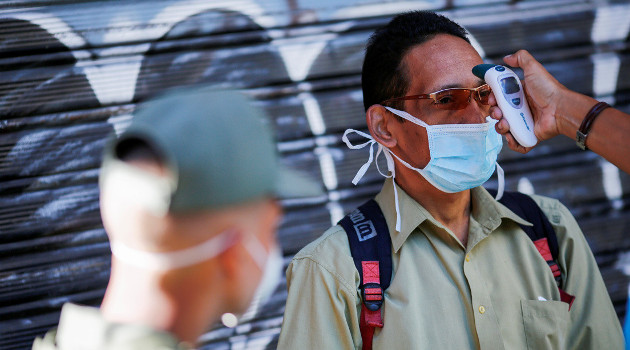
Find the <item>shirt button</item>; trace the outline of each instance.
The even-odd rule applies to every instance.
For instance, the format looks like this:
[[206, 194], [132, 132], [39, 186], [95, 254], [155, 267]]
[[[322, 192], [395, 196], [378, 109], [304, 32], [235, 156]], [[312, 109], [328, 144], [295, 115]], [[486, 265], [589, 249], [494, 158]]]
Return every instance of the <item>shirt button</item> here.
[[486, 311], [484, 306], [482, 305], [481, 307], [480, 305], [478, 309], [481, 314], [484, 314], [485, 312]]
[[470, 256], [468, 253], [465, 257], [466, 262], [470, 262]]

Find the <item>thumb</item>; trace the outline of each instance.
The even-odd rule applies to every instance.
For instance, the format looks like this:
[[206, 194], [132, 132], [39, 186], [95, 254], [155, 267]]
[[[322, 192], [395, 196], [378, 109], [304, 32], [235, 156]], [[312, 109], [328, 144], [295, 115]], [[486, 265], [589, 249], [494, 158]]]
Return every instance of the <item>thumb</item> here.
[[520, 50], [515, 53], [504, 57], [504, 62], [509, 65], [515, 67], [519, 67], [525, 70], [532, 68], [537, 62], [534, 58], [528, 51], [524, 50]]

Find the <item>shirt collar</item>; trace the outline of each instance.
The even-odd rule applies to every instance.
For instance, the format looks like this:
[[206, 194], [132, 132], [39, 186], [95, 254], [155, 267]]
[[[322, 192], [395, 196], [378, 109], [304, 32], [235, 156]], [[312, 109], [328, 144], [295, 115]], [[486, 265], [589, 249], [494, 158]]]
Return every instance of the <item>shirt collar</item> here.
[[472, 216], [484, 227], [490, 230], [496, 229], [501, 223], [503, 219], [509, 219], [520, 225], [533, 226], [531, 223], [523, 219], [498, 201], [484, 188], [482, 186], [471, 189], [471, 196], [473, 205], [472, 210]]
[[[379, 205], [385, 217], [392, 241], [394, 251], [397, 253], [412, 231], [426, 220], [436, 221], [432, 217], [430, 213], [411, 197], [390, 178], [386, 179], [380, 192], [376, 195], [375, 200]], [[396, 215], [394, 191], [394, 185], [397, 188], [401, 220], [401, 232], [396, 232]]]
[[[427, 220], [437, 227], [445, 227], [440, 223], [434, 219], [430, 213], [416, 201], [411, 197], [390, 178], [386, 179], [380, 192], [376, 195], [375, 200], [379, 205], [385, 217], [392, 241], [394, 252], [398, 252], [411, 233], [420, 225]], [[509, 219], [520, 225], [532, 226], [532, 224], [521, 218], [506, 207], [494, 199], [495, 198], [482, 187], [471, 188], [471, 196], [473, 205], [472, 212], [473, 218], [484, 228], [485, 236], [498, 228], [503, 219]], [[396, 232], [396, 217], [394, 193], [394, 186], [396, 186], [398, 194], [401, 219], [401, 232]]]

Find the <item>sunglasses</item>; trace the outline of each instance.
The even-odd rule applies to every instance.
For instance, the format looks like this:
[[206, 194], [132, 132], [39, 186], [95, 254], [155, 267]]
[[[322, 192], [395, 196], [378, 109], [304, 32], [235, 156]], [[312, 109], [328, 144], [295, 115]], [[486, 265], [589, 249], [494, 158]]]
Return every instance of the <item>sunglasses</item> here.
[[389, 99], [380, 103], [385, 104], [389, 102], [409, 100], [429, 99], [433, 100], [433, 103], [437, 108], [447, 110], [460, 110], [466, 108], [471, 101], [472, 101], [471, 96], [480, 103], [484, 105], [488, 105], [488, 100], [491, 90], [487, 83], [476, 88], [449, 88], [437, 91], [432, 93], [419, 95], [413, 95]]

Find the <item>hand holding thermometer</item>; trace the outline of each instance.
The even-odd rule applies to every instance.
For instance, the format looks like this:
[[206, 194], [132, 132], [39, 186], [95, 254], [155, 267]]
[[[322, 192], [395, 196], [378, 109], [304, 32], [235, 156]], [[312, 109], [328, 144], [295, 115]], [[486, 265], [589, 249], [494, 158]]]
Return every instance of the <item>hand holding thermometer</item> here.
[[525, 147], [533, 147], [538, 141], [534, 133], [534, 125], [532, 115], [526, 100], [523, 88], [518, 77], [513, 71], [506, 67], [500, 65], [486, 64], [481, 64], [474, 67], [472, 71], [476, 76], [484, 80], [490, 87], [504, 116], [510, 125], [510, 131], [518, 143]]

